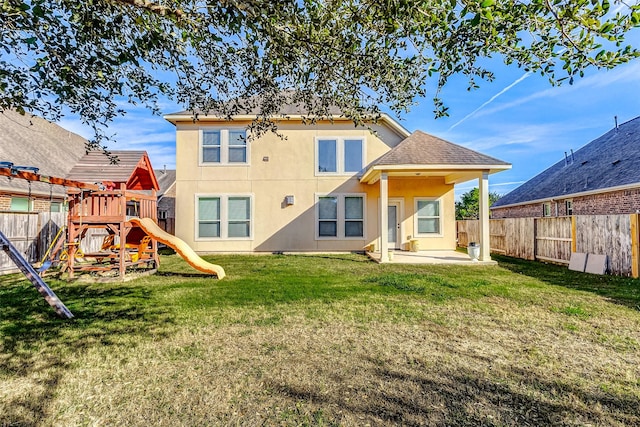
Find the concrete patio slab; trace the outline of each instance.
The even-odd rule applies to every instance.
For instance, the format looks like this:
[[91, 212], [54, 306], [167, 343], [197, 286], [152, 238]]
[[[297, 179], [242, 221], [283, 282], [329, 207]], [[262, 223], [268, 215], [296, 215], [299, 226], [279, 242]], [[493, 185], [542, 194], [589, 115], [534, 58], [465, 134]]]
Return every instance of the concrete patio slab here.
[[[467, 265], [471, 266], [476, 265], [497, 265], [497, 261], [472, 261], [467, 254], [455, 251], [423, 251], [413, 252], [397, 250], [392, 250], [391, 260], [384, 260], [385, 263], [402, 264], [444, 264]], [[376, 262], [381, 263], [381, 256], [380, 252], [367, 252], [367, 255]]]

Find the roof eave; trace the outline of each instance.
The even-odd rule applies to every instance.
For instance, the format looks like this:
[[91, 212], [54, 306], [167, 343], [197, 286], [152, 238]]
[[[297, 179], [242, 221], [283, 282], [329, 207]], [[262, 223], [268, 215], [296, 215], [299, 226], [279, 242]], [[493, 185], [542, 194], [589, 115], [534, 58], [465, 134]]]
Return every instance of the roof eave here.
[[[386, 113], [382, 113], [377, 121], [386, 123], [389, 127], [401, 137], [407, 137], [412, 134], [398, 122]], [[163, 116], [164, 119], [175, 125], [180, 122], [195, 122], [193, 116], [178, 114], [168, 114]], [[274, 117], [271, 119], [275, 121], [296, 120], [301, 120], [306, 117], [310, 117], [308, 115], [296, 114], [289, 114], [279, 117]], [[219, 116], [215, 116], [199, 115], [197, 120], [207, 121], [228, 122], [227, 118]], [[251, 121], [256, 119], [257, 115], [233, 115], [230, 119], [241, 121]], [[331, 120], [336, 121], [353, 121], [345, 117], [332, 117]]]
[[617, 191], [640, 188], [640, 183], [633, 183], [624, 185], [597, 189], [581, 192], [557, 195], [526, 201], [504, 205], [494, 206], [490, 207], [490, 209], [499, 209], [520, 206], [562, 200], [570, 199], [576, 197], [582, 197], [597, 194]]
[[383, 172], [416, 171], [447, 171], [453, 173], [457, 171], [470, 172], [478, 172], [487, 171], [490, 175], [502, 171], [511, 169], [511, 164], [489, 164], [483, 165], [461, 164], [441, 164], [435, 165], [413, 164], [403, 164], [401, 165], [374, 165], [367, 169], [360, 180], [361, 183], [373, 183], [377, 181], [379, 174]]

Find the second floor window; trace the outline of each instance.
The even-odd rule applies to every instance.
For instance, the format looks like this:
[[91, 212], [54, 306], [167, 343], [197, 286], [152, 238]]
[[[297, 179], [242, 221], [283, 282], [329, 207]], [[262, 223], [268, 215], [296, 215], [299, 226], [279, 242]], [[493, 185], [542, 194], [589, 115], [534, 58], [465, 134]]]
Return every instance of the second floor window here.
[[248, 163], [248, 148], [246, 136], [246, 130], [242, 129], [201, 129], [201, 137], [200, 164], [244, 164]]
[[345, 138], [325, 137], [316, 139], [316, 170], [317, 174], [350, 174], [360, 172], [364, 166], [364, 138]]

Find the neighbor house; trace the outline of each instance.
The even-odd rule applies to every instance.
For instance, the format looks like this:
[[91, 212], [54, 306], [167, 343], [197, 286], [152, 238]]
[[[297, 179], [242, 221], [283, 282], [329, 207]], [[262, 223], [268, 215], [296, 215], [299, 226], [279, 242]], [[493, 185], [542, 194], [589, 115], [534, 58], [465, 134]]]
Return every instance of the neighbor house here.
[[575, 215], [594, 215], [640, 213], [640, 117], [618, 126], [574, 152], [566, 152], [563, 159], [498, 200], [491, 207], [492, 218], [541, 217]]
[[[287, 116], [277, 121], [280, 136], [270, 133], [252, 139], [246, 130], [256, 115], [235, 116], [232, 121], [201, 114], [197, 116], [185, 111], [164, 116], [176, 126], [176, 234], [199, 252], [359, 251], [372, 246], [385, 255], [387, 249], [407, 249], [411, 241], [422, 250], [454, 250], [456, 246], [454, 203], [454, 184], [474, 179], [479, 181], [483, 200], [487, 199], [489, 174], [510, 168], [507, 163], [421, 132], [410, 133], [389, 116], [384, 115], [368, 129], [341, 117], [317, 121], [314, 125], [303, 124], [303, 115], [294, 111], [286, 111]], [[482, 216], [486, 231], [483, 259], [489, 261], [488, 208]]]
[[160, 188], [157, 194], [157, 211], [158, 224], [161, 228], [171, 234], [175, 234], [175, 204], [176, 188], [175, 184], [176, 176], [176, 171], [164, 168], [156, 173], [156, 174]]
[[[0, 113], [0, 162], [10, 162], [17, 166], [25, 166], [38, 168], [40, 174], [64, 178], [85, 154], [87, 141], [80, 136], [46, 120], [28, 114], [22, 115], [12, 110], [5, 110]], [[0, 211], [27, 212], [61, 211], [66, 194], [65, 188], [54, 186], [41, 182], [32, 182], [0, 176]]]

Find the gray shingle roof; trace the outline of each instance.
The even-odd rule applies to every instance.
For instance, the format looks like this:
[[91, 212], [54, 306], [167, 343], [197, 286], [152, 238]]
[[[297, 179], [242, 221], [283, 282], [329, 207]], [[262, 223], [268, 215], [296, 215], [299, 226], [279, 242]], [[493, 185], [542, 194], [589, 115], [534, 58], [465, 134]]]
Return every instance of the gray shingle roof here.
[[551, 198], [626, 185], [636, 184], [640, 185], [640, 116], [619, 126], [617, 130], [613, 129], [576, 151], [573, 156], [569, 158], [569, 165], [563, 159], [523, 184], [498, 200], [492, 207], [497, 207], [516, 204], [523, 204], [531, 201]]
[[[23, 116], [16, 112], [9, 110], [4, 110], [0, 115], [0, 161], [8, 161], [17, 165], [38, 167], [41, 174], [50, 176], [65, 177], [79, 159], [85, 155], [86, 149], [85, 145], [87, 141], [82, 137], [44, 119], [27, 114]], [[28, 185], [27, 181], [16, 179], [10, 180], [0, 176], [0, 190], [27, 193]], [[33, 182], [31, 191], [35, 194], [49, 195], [50, 186], [43, 183]], [[58, 186], [53, 186], [53, 194], [58, 195], [64, 194], [64, 189]]]
[[[78, 161], [66, 177], [68, 179], [91, 183], [111, 181], [117, 184], [122, 183], [126, 183], [128, 188], [138, 190], [150, 190], [159, 184], [149, 160], [146, 151], [114, 150], [110, 151], [111, 155], [117, 157], [118, 162], [114, 164], [108, 156], [101, 152], [93, 151], [88, 153]], [[143, 157], [147, 163], [141, 165], [142, 169], [138, 167]], [[138, 186], [143, 188], [136, 188]]]
[[127, 181], [133, 173], [142, 156], [146, 155], [146, 151], [127, 151], [117, 150], [115, 151], [110, 151], [111, 155], [116, 156], [118, 160], [117, 164], [113, 164], [109, 158], [102, 152], [96, 151], [92, 151], [83, 156], [75, 165], [66, 176], [67, 179], [93, 183], [95, 182], [110, 181], [118, 183]]
[[384, 165], [405, 165], [409, 164], [420, 165], [510, 165], [508, 163], [428, 134], [421, 131], [416, 131], [383, 156], [373, 162], [371, 166]]
[[157, 180], [160, 187], [157, 193], [158, 197], [160, 197], [166, 193], [171, 187], [175, 183], [176, 177], [176, 170], [165, 169], [155, 170]]

